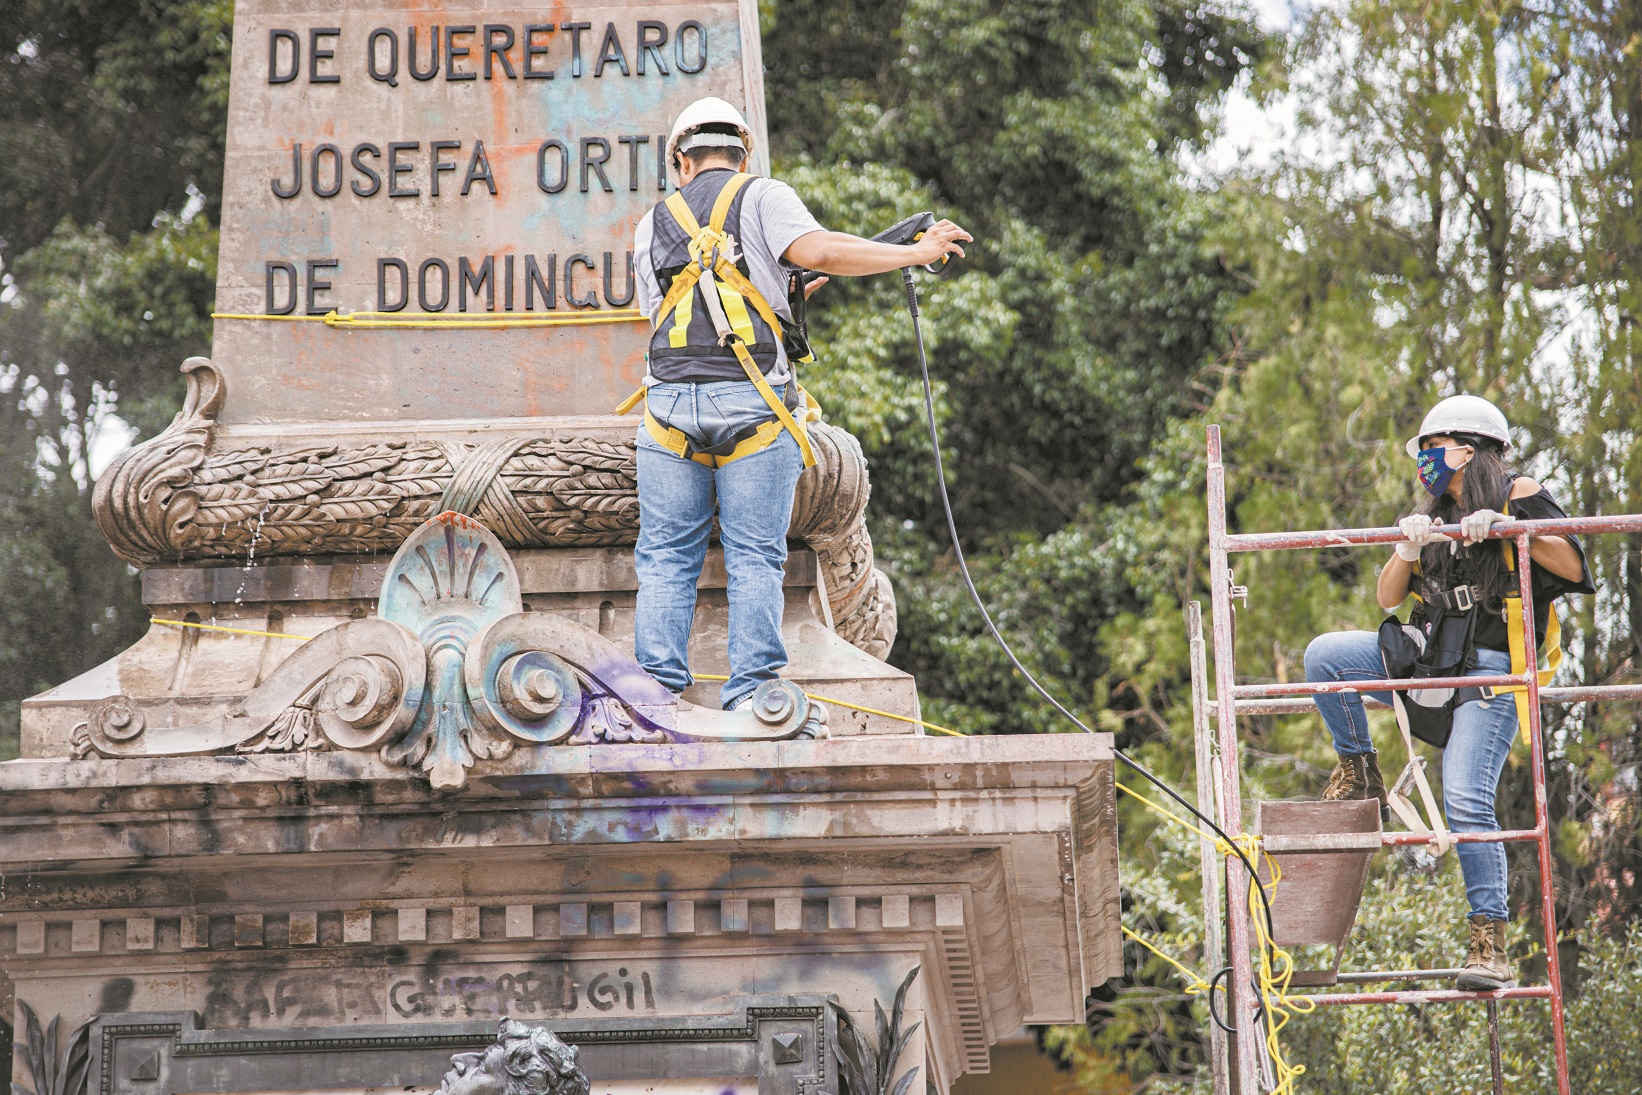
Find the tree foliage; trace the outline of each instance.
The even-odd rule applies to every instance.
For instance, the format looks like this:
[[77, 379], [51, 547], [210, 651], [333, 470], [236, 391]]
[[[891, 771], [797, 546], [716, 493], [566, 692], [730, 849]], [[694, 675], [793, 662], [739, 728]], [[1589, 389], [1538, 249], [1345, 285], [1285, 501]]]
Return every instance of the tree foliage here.
[[104, 660], [137, 638], [144, 622], [133, 572], [111, 555], [91, 519], [92, 454], [113, 411], [144, 436], [160, 430], [180, 403], [179, 361], [208, 347], [217, 250], [214, 214], [220, 197], [231, 4], [217, 0], [181, 4], [27, 1], [9, 6], [0, 44], [0, 436], [0, 756], [14, 755], [19, 702]]

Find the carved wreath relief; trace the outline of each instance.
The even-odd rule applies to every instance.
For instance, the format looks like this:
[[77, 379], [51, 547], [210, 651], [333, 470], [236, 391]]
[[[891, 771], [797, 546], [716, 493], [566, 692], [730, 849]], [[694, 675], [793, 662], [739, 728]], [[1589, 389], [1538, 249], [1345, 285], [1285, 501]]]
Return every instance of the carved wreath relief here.
[[[476, 446], [430, 441], [380, 443], [351, 448], [335, 444], [278, 451], [270, 447], [219, 449], [212, 444], [225, 390], [222, 374], [206, 359], [193, 358], [183, 364], [189, 391], [182, 411], [164, 433], [119, 457], [95, 486], [94, 509], [99, 526], [117, 554], [135, 564], [278, 555], [379, 553], [395, 550], [425, 521], [446, 510], [477, 518], [509, 548], [632, 544], [638, 525], [634, 442], [587, 438], [502, 438]], [[860, 447], [847, 432], [817, 422], [810, 428], [819, 463], [800, 480], [789, 535], [807, 542], [819, 553], [834, 627], [846, 640], [879, 658], [886, 656], [895, 636], [895, 606], [888, 580], [875, 567], [864, 515], [869, 488]]]
[[217, 752], [276, 752], [306, 749], [373, 750], [388, 764], [426, 773], [435, 789], [460, 789], [476, 761], [504, 759], [518, 746], [772, 740], [825, 735], [826, 711], [788, 681], [765, 681], [747, 706], [733, 713], [690, 708], [682, 720], [678, 701], [619, 647], [579, 624], [547, 612], [524, 612], [515, 566], [497, 537], [476, 520], [446, 511], [423, 523], [405, 540], [387, 569], [376, 617], [345, 622], [302, 644], [233, 711], [211, 724], [182, 727], [149, 727], [140, 706], [124, 695], [103, 700], [72, 736], [76, 756], [155, 756]]

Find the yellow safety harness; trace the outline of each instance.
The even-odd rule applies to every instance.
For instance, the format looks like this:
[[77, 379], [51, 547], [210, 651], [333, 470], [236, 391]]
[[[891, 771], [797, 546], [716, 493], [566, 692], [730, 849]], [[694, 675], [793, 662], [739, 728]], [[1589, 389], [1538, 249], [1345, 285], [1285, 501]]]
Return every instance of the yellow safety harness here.
[[[1511, 674], [1523, 674], [1526, 670], [1526, 630], [1520, 593], [1513, 592], [1502, 596], [1511, 664]], [[1562, 661], [1561, 629], [1554, 601], [1549, 607], [1549, 615], [1544, 646], [1547, 651], [1537, 671], [1538, 685], [1543, 687], [1549, 684]], [[1494, 690], [1513, 694], [1522, 738], [1526, 743], [1529, 737], [1529, 699], [1526, 685]], [[1516, 551], [1514, 541], [1504, 541], [1504, 556], [1508, 572], [1516, 574]], [[1509, 514], [1509, 502], [1504, 511]]]
[[[1410, 831], [1432, 835], [1437, 856], [1441, 856], [1453, 843], [1424, 773], [1425, 761], [1416, 753], [1406, 715], [1400, 704], [1394, 704], [1398, 724], [1410, 759], [1400, 776], [1388, 790], [1388, 805]], [[1526, 631], [1520, 592], [1514, 591], [1501, 596], [1503, 616], [1506, 623], [1511, 673], [1518, 676], [1526, 671]], [[1540, 688], [1549, 685], [1563, 658], [1559, 620], [1554, 602], [1549, 607], [1547, 630], [1544, 646], [1545, 655], [1536, 674]], [[1527, 743], [1530, 732], [1530, 713], [1527, 685], [1482, 690], [1485, 697], [1508, 692], [1513, 696], [1522, 740]], [[1517, 572], [1515, 542], [1507, 540], [1502, 544], [1507, 572], [1513, 575]], [[1427, 816], [1423, 819], [1407, 793], [1412, 789], [1417, 789]], [[1509, 517], [1510, 507], [1507, 499], [1503, 512]], [[1419, 564], [1416, 560], [1413, 571], [1419, 574]]]
[[[656, 419], [646, 405], [643, 424], [653, 440], [676, 455], [716, 469], [772, 445], [784, 431], [794, 436], [806, 469], [816, 463], [804, 423], [821, 419], [820, 407], [800, 385], [797, 418], [774, 392], [746, 347], [755, 337], [748, 309], [749, 304], [780, 340], [783, 325], [768, 301], [734, 263], [736, 240], [723, 229], [734, 198], [754, 176], [738, 172], [727, 182], [715, 200], [707, 227], [702, 228], [680, 190], [673, 193], [663, 205], [690, 238], [688, 248], [691, 262], [674, 278], [653, 320], [657, 329], [671, 315], [691, 307], [699, 287], [720, 345], [728, 345], [776, 418], [731, 438], [731, 443], [710, 449], [697, 449], [687, 434]], [[626, 414], [646, 396], [647, 388], [641, 387], [617, 407], [616, 414]], [[674, 332], [681, 334], [689, 324], [675, 322]]]

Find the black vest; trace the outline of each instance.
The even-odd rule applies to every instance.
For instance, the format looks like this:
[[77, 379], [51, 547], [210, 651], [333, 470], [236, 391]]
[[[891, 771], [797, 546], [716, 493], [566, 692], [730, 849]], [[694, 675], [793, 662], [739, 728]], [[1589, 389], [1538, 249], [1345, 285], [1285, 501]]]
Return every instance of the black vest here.
[[[747, 373], [729, 346], [721, 346], [699, 284], [654, 330], [649, 347], [649, 374], [659, 382], [706, 382], [747, 379]], [[653, 208], [650, 260], [664, 298], [675, 278], [692, 260], [688, 252], [689, 236], [662, 201]], [[753, 337], [745, 339], [746, 347], [760, 371], [767, 375], [777, 363], [778, 336], [752, 305], [719, 280], [720, 295], [732, 327], [739, 327], [745, 317]], [[701, 226], [707, 227], [714, 202], [735, 173], [728, 169], [712, 169], [697, 176], [680, 192]], [[736, 241], [738, 270], [750, 279], [750, 272], [741, 251], [741, 209], [752, 182], [747, 183], [733, 199], [724, 222], [724, 231]]]

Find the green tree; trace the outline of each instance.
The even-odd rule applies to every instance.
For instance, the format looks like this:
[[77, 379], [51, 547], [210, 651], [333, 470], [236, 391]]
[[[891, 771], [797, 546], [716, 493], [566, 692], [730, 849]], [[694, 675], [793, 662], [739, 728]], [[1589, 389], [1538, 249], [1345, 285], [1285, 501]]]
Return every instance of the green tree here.
[[[1113, 542], [1134, 544], [1129, 565], [1171, 574], [1143, 612], [1117, 617], [1102, 628], [1111, 698], [1145, 712], [1158, 731], [1139, 751], [1170, 772], [1187, 739], [1179, 609], [1185, 599], [1202, 596], [1202, 426], [1224, 425], [1233, 530], [1385, 526], [1415, 502], [1401, 444], [1437, 395], [1470, 390], [1499, 400], [1519, 429], [1519, 467], [1548, 484], [1575, 513], [1636, 511], [1636, 376], [1628, 301], [1636, 286], [1624, 264], [1638, 237], [1629, 124], [1638, 36], [1624, 4], [1544, 11], [1484, 0], [1449, 4], [1361, 3], [1316, 10], [1297, 29], [1288, 59], [1299, 113], [1296, 137], [1273, 169], [1227, 180], [1223, 198], [1237, 208], [1224, 249], [1255, 286], [1229, 316], [1233, 346], [1210, 374], [1220, 388], [1202, 419], [1178, 425], [1107, 527]], [[1618, 702], [1547, 713], [1561, 931], [1575, 931], [1594, 913], [1617, 937], [1581, 930], [1581, 967], [1600, 970], [1634, 938], [1638, 812], [1631, 782], [1638, 743], [1635, 705]], [[1237, 626], [1242, 680], [1294, 680], [1309, 638], [1328, 629], [1372, 626], [1379, 614], [1370, 596], [1378, 558], [1360, 551], [1238, 556], [1236, 578], [1252, 590]], [[1449, 1023], [1365, 1007], [1304, 1018], [1289, 1028], [1295, 1056], [1309, 1064], [1308, 1090], [1415, 1092], [1433, 1079], [1405, 1048], [1434, 1031], [1445, 1084], [1463, 1085], [1449, 1062], [1484, 1068], [1476, 1014]], [[1449, 964], [1462, 952], [1457, 881], [1446, 871], [1431, 887], [1369, 892], [1348, 959], [1355, 968], [1412, 961], [1383, 947], [1420, 929], [1423, 964]], [[1626, 578], [1636, 548], [1610, 539], [1587, 544], [1603, 594], [1563, 605], [1576, 667], [1591, 682], [1633, 680], [1636, 630]], [[1244, 719], [1246, 799], [1315, 793], [1332, 758], [1316, 718]], [[1547, 1015], [1540, 1009], [1503, 1009], [1522, 1089], [1548, 1091]], [[1573, 1006], [1575, 1090], [1628, 1090], [1634, 1079], [1602, 1054], [1581, 1052], [1613, 1020]], [[1508, 765], [1499, 810], [1507, 827], [1532, 818], [1524, 748]], [[1537, 936], [1532, 859], [1513, 855], [1513, 907]], [[1381, 763], [1394, 773], [1404, 759], [1392, 748]], [[1418, 862], [1396, 856], [1390, 870], [1408, 872]], [[1383, 722], [1375, 733], [1382, 745], [1395, 737]]]
[[[1134, 704], [1108, 718], [1113, 692], [1133, 693], [1099, 634], [1108, 621], [1142, 617], [1158, 598], [1184, 596], [1173, 571], [1150, 568], [1145, 552], [1181, 531], [1119, 522], [1172, 424], [1202, 396], [1192, 385], [1228, 339], [1222, 319], [1248, 286], [1224, 258], [1227, 206], [1185, 182], [1180, 157], [1212, 135], [1220, 97], [1269, 47], [1240, 5], [1080, 0], [873, 4], [780, 0], [762, 5], [774, 165], [830, 226], [866, 234], [928, 207], [972, 229], [978, 240], [949, 278], [919, 278], [956, 519], [985, 596], [1026, 662], [1075, 708], [1139, 740], [1175, 716]], [[812, 303], [812, 327], [822, 360], [804, 378], [832, 419], [858, 435], [873, 465], [873, 538], [897, 585], [902, 635], [891, 660], [916, 674], [929, 716], [972, 733], [1065, 731], [1067, 725], [1029, 693], [984, 630], [953, 567], [930, 463], [912, 333], [896, 279], [830, 284]], [[1095, 1012], [1107, 1081], [1190, 1069], [1197, 1049], [1191, 1009], [1176, 990], [1157, 987], [1158, 968], [1136, 951], [1125, 956], [1136, 983], [1102, 995]], [[1134, 917], [1176, 930], [1168, 911], [1130, 896]], [[1125, 847], [1141, 850], [1146, 828], [1125, 808]], [[1124, 876], [1145, 886], [1153, 866], [1144, 849]], [[1175, 666], [1185, 656], [1175, 623]]]
[[15, 755], [19, 700], [77, 674], [131, 644], [145, 625], [134, 572], [111, 555], [92, 521], [89, 503], [92, 446], [114, 412], [145, 436], [158, 431], [175, 411], [181, 395], [177, 364], [208, 345], [217, 245], [213, 224], [220, 193], [232, 5], [224, 0], [178, 4], [26, 0], [9, 6], [0, 46], [0, 384], [0, 721], [0, 756]]

